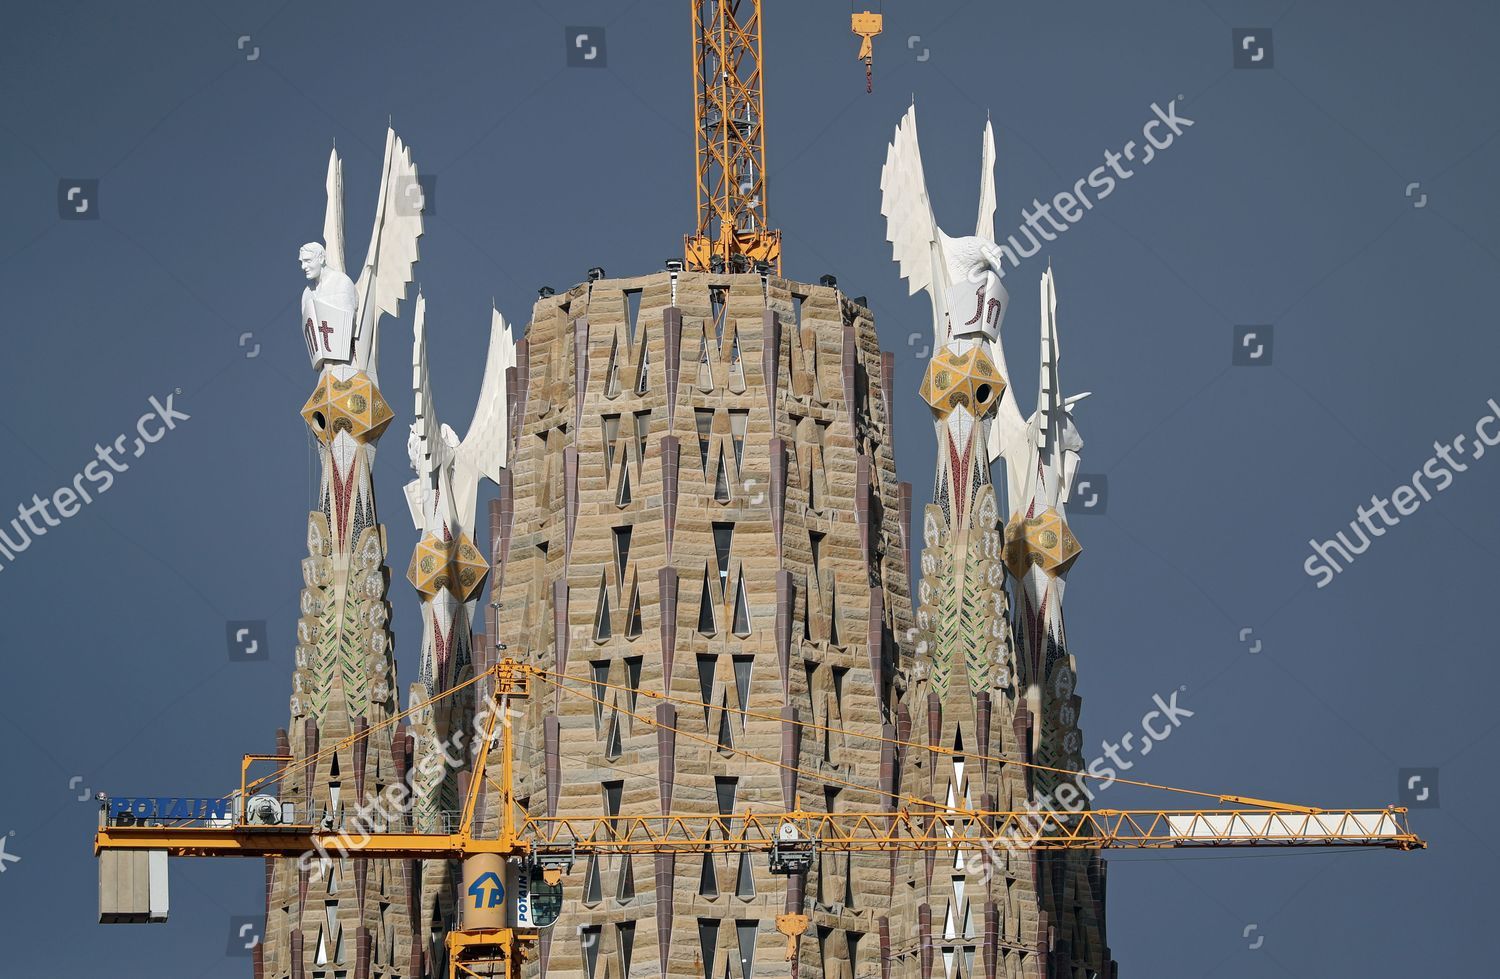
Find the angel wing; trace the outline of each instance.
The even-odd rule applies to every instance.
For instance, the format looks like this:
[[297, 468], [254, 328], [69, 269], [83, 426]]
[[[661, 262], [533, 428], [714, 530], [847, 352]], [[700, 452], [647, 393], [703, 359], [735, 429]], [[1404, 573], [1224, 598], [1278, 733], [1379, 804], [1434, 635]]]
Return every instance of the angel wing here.
[[388, 128], [382, 177], [371, 241], [356, 286], [361, 308], [356, 326], [356, 365], [373, 374], [378, 356], [378, 322], [381, 314], [398, 315], [400, 301], [405, 298], [406, 288], [412, 277], [412, 267], [419, 258], [416, 240], [423, 234], [421, 193], [417, 172], [408, 147]]
[[411, 464], [417, 476], [404, 487], [408, 505], [415, 527], [420, 531], [427, 531], [426, 494], [432, 483], [431, 475], [439, 463], [436, 441], [441, 435], [432, 398], [425, 339], [425, 298], [419, 290], [415, 301], [413, 329], [414, 333], [412, 361], [412, 386], [415, 403], [408, 448]]
[[327, 267], [344, 272], [344, 217], [342, 167], [336, 148], [331, 150], [325, 184], [327, 200], [323, 235]]
[[473, 420], [457, 449], [452, 491], [455, 505], [461, 517], [472, 521], [479, 478], [498, 483], [500, 471], [508, 465], [508, 413], [507, 369], [516, 366], [516, 347], [510, 326], [498, 310], [492, 308], [492, 319], [485, 371]]
[[896, 129], [881, 174], [882, 214], [887, 220], [887, 240], [892, 243], [894, 261], [898, 262], [901, 276], [908, 280], [910, 295], [926, 288], [932, 298], [935, 327], [942, 322], [945, 282], [939, 273], [945, 269], [941, 231], [937, 225], [927, 192], [916, 127], [915, 105], [912, 104]]
[[996, 156], [992, 125], [988, 117], [982, 138], [981, 159], [981, 179], [979, 204], [975, 235], [991, 243], [995, 242], [994, 215], [996, 208], [996, 194], [994, 178], [994, 169]]
[[1035, 473], [1027, 475], [1039, 480], [1035, 492], [1046, 504], [1056, 506], [1066, 500], [1083, 442], [1072, 417], [1072, 406], [1089, 396], [1089, 391], [1066, 398], [1062, 397], [1059, 367], [1060, 351], [1056, 320], [1055, 280], [1050, 267], [1043, 275], [1040, 285], [1040, 298], [1042, 313], [1038, 406], [1028, 423], [1031, 443], [1036, 454]]

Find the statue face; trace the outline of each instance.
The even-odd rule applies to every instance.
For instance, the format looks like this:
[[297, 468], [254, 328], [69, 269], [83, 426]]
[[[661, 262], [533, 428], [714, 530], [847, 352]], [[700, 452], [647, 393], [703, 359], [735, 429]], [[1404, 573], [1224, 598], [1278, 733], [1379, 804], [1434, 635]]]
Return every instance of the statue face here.
[[318, 279], [326, 264], [326, 255], [321, 248], [316, 249], [304, 246], [299, 252], [299, 262], [306, 278], [313, 281]]

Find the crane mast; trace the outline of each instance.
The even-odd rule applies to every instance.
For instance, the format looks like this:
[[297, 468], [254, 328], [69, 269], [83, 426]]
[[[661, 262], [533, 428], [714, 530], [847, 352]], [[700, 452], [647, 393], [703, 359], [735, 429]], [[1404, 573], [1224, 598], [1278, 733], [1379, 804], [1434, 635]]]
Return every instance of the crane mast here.
[[693, 0], [695, 170], [697, 221], [695, 232], [685, 237], [685, 268], [694, 271], [731, 272], [781, 272], [781, 231], [770, 228], [767, 218], [761, 0]]

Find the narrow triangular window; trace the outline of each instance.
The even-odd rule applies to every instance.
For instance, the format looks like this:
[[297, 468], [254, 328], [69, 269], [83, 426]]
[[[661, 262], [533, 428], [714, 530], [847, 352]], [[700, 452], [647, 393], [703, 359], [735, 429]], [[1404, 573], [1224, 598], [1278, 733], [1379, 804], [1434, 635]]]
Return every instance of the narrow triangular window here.
[[[634, 639], [640, 637], [643, 633], [641, 604], [638, 583], [633, 581], [628, 607], [626, 639]], [[636, 668], [635, 685], [638, 685], [639, 675], [639, 658], [635, 658]]]
[[740, 854], [739, 864], [736, 885], [736, 896], [741, 899], [748, 900], [754, 897], [756, 893], [751, 855], [746, 852]]
[[757, 930], [759, 922], [755, 920], [743, 920], [736, 923], [740, 964], [740, 979], [752, 979], [754, 971], [754, 960]]
[[606, 760], [613, 762], [618, 760], [623, 753], [622, 738], [619, 713], [617, 708], [612, 712], [606, 744], [605, 754]]
[[700, 391], [709, 392], [713, 390], [713, 375], [709, 352], [708, 339], [706, 332], [702, 336], [700, 343], [700, 350], [698, 358], [698, 384]]
[[713, 861], [712, 853], [704, 853], [700, 877], [699, 897], [717, 898], [719, 894], [717, 876]]
[[635, 711], [640, 686], [643, 662], [643, 657], [638, 656], [625, 659], [627, 683], [629, 690], [627, 705], [627, 710], [631, 712]]
[[711, 707], [712, 690], [717, 657], [710, 655], [700, 654], [697, 658], [697, 662], [700, 684], [701, 703], [704, 709], [705, 719], [705, 726], [707, 726]]
[[[630, 967], [633, 951], [633, 945], [635, 937], [636, 923], [632, 922], [620, 922], [616, 924], [617, 942], [617, 949], [621, 965], [620, 974], [622, 979], [630, 979]], [[634, 897], [633, 884], [633, 874], [631, 874], [632, 886], [631, 896]]]
[[707, 570], [705, 568], [701, 595], [697, 631], [704, 636], [712, 636], [716, 630], [712, 598]]
[[720, 710], [720, 720], [717, 739], [717, 747], [719, 751], [728, 752], [733, 750], [732, 732], [729, 717], [727, 696], [721, 699]]
[[718, 919], [698, 918], [701, 960], [704, 972], [704, 979], [713, 979], [712, 972], [715, 961], [719, 927]]
[[743, 710], [748, 708], [749, 702], [750, 681], [753, 663], [753, 656], [733, 656], [733, 664], [739, 708]]
[[742, 638], [748, 637], [752, 630], [751, 626], [749, 606], [743, 571], [741, 571], [736, 592], [733, 620], [733, 631], [736, 636]]
[[587, 867], [583, 898], [584, 904], [595, 904], [602, 900], [602, 888], [598, 855], [590, 855]]
[[714, 486], [714, 498], [716, 502], [727, 503], [730, 499], [728, 481], [722, 453], [720, 453], [717, 463]]
[[596, 606], [593, 637], [596, 642], [602, 642], [609, 639], [612, 635], [611, 614], [606, 579], [601, 575], [598, 600]]
[[604, 394], [606, 398], [616, 398], [620, 393], [618, 354], [618, 334], [612, 341], [608, 362]]
[[648, 339], [643, 335], [640, 342], [635, 390], [636, 394], [640, 395], [648, 393], [650, 389], [650, 360]]
[[628, 507], [633, 499], [630, 478], [629, 468], [622, 463], [620, 480], [615, 502], [618, 508]]
[[743, 393], [746, 389], [746, 383], [737, 330], [736, 330], [733, 337], [730, 356], [728, 385], [731, 392], [736, 393]]
[[713, 411], [709, 409], [695, 409], [695, 421], [700, 453], [700, 468], [706, 478], [708, 473], [708, 460], [712, 429]]

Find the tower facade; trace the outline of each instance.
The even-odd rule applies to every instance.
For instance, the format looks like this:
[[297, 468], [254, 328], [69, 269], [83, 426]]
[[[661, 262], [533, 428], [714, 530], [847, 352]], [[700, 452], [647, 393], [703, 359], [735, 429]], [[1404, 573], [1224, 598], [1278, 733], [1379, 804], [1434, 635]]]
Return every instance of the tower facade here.
[[[892, 744], [811, 727], [896, 733], [900, 647], [910, 627], [907, 545], [908, 488], [896, 482], [891, 436], [891, 360], [881, 355], [870, 312], [828, 285], [807, 285], [763, 274], [664, 273], [629, 279], [601, 279], [540, 300], [518, 349], [510, 393], [511, 468], [503, 474], [493, 515], [496, 630], [512, 655], [552, 672], [567, 694], [540, 683], [517, 726], [518, 801], [531, 816], [734, 815], [753, 808], [841, 812], [892, 809], [899, 766]], [[774, 876], [763, 857], [694, 853], [581, 858], [566, 878], [562, 919], [542, 933], [533, 973], [615, 979], [644, 974], [685, 979], [789, 975], [804, 970], [845, 978], [875, 970], [889, 944], [894, 862], [887, 854], [821, 854], [805, 874]], [[776, 918], [808, 916], [791, 961]]]

